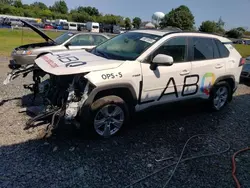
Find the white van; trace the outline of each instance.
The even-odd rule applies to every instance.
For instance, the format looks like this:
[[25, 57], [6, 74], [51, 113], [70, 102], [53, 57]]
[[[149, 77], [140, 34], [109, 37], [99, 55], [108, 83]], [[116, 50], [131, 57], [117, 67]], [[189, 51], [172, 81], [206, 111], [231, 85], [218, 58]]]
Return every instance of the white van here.
[[99, 33], [99, 27], [100, 29], [99, 23], [95, 22], [87, 22], [86, 25], [87, 30], [90, 32], [95, 32]]
[[73, 22], [68, 22], [68, 30], [73, 30], [77, 31], [77, 23]]

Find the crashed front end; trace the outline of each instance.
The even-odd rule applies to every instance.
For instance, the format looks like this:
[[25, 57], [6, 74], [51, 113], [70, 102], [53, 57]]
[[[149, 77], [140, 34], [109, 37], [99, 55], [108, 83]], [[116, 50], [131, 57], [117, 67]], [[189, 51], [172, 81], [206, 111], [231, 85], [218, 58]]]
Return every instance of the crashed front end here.
[[40, 112], [35, 114], [36, 116], [30, 119], [26, 124], [26, 128], [34, 127], [37, 122], [46, 121], [50, 120], [50, 125], [55, 128], [58, 126], [59, 122], [63, 121], [68, 124], [80, 125], [76, 118], [80, 115], [81, 109], [87, 99], [89, 94], [95, 87], [84, 77], [87, 73], [76, 74], [70, 75], [55, 75], [46, 73], [35, 64], [25, 67], [27, 68], [14, 70], [9, 74], [4, 82], [5, 85], [14, 79], [20, 76], [26, 77], [28, 74], [33, 73], [33, 83], [28, 85], [24, 85], [24, 88], [32, 91], [35, 99], [38, 95], [42, 97], [42, 103], [40, 107]]

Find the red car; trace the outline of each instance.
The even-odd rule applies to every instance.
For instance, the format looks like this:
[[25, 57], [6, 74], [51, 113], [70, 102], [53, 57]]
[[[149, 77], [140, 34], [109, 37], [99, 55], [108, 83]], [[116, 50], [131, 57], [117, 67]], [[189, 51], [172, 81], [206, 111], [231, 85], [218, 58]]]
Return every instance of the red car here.
[[44, 27], [44, 29], [54, 29], [54, 27], [53, 26], [49, 24], [45, 24]]

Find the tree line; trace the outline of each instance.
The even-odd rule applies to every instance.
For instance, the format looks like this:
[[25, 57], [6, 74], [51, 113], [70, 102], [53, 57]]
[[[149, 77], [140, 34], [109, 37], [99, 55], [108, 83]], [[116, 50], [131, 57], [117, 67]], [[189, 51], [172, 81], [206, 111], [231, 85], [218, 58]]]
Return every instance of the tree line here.
[[51, 20], [58, 19], [65, 19], [76, 22], [84, 23], [89, 21], [93, 21], [106, 24], [114, 24], [119, 25], [127, 29], [131, 29], [132, 25], [136, 28], [140, 27], [142, 20], [138, 17], [136, 17], [131, 20], [130, 18], [125, 18], [119, 15], [107, 14], [101, 14], [97, 8], [88, 6], [86, 7], [79, 6], [78, 8], [70, 10], [69, 9], [65, 1], [61, 0], [56, 1], [52, 6], [48, 6], [42, 2], [37, 1], [31, 4], [23, 4], [21, 0], [0, 0], [0, 14], [5, 14], [17, 16], [31, 17]]
[[[115, 24], [130, 30], [132, 27], [139, 28], [143, 21], [138, 17], [133, 18], [132, 21], [129, 17], [125, 18], [119, 15], [108, 14], [104, 14], [100, 13], [98, 9], [94, 7], [86, 6], [88, 7], [79, 6], [78, 8], [70, 10], [64, 0], [59, 0], [55, 2], [52, 6], [48, 6], [43, 3], [38, 1], [31, 4], [23, 4], [21, 0], [0, 0], [0, 14], [7, 14], [11, 15], [29, 17], [33, 17], [45, 19], [66, 19], [70, 21], [78, 22], [85, 23], [83, 22], [93, 21], [106, 24]], [[194, 26], [195, 24], [195, 18], [191, 11], [187, 6], [182, 5], [168, 12], [157, 27], [165, 28], [169, 26], [177, 27], [183, 30], [193, 31], [198, 30], [202, 32], [213, 33], [225, 35], [231, 38], [241, 38], [246, 31], [243, 27], [234, 28], [229, 31], [225, 31], [224, 28], [225, 22], [220, 18], [216, 21], [212, 21], [208, 20], [203, 22], [197, 30]]]

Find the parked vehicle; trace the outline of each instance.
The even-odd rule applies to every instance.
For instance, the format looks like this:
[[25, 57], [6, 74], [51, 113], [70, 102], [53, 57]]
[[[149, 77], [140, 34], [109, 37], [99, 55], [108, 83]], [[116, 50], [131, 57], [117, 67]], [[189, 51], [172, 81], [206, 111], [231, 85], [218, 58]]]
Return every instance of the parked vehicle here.
[[45, 54], [57, 51], [64, 51], [72, 49], [74, 50], [83, 49], [91, 49], [95, 47], [97, 45], [109, 39], [109, 37], [105, 35], [101, 34], [82, 33], [78, 33], [68, 32], [61, 35], [57, 38], [54, 40], [52, 39], [43, 32], [37, 28], [27, 22], [23, 21], [22, 22], [33, 30], [41, 36], [47, 42], [28, 44], [21, 46], [18, 47], [14, 49], [11, 55], [12, 57], [9, 67], [13, 69], [18, 68], [19, 68], [24, 65], [33, 64], [35, 59], [40, 56]]
[[113, 25], [112, 29], [112, 33], [116, 34], [120, 34], [121, 32], [120, 26], [116, 25]]
[[[164, 104], [198, 98], [208, 100], [211, 107], [217, 111], [221, 110], [226, 104], [232, 100], [233, 94], [236, 90], [239, 82], [242, 66], [244, 62], [241, 56], [233, 46], [230, 40], [220, 36], [209, 34], [191, 32], [150, 30], [134, 30], [115, 37], [99, 45], [95, 49], [89, 50], [60, 52], [47, 54], [35, 60], [37, 65], [23, 71], [34, 72], [34, 77], [37, 81], [32, 89], [41, 93], [47, 103], [43, 104], [48, 107], [43, 112], [27, 123], [31, 127], [35, 121], [39, 121], [51, 116], [55, 119], [79, 126], [88, 134], [92, 133], [98, 136], [107, 137], [114, 135], [127, 123], [133, 112], [137, 112], [147, 108]], [[40, 82], [44, 74], [51, 76], [46, 80]], [[11, 80], [11, 76], [6, 79], [6, 83]], [[34, 88], [42, 88], [37, 90]]]
[[93, 22], [87, 22], [86, 25], [87, 30], [90, 32], [95, 32], [99, 33], [100, 29], [99, 23]]
[[246, 58], [246, 62], [243, 67], [240, 78], [241, 82], [246, 84], [249, 85], [250, 85], [250, 56]]
[[77, 23], [72, 22], [68, 22], [69, 26], [69, 30], [76, 31], [77, 31], [78, 28]]
[[44, 29], [54, 29], [53, 25], [49, 24], [44, 24]]
[[77, 30], [80, 31], [87, 31], [86, 24], [87, 23], [78, 23], [77, 26]]

